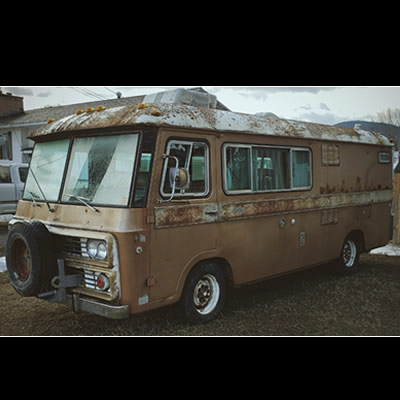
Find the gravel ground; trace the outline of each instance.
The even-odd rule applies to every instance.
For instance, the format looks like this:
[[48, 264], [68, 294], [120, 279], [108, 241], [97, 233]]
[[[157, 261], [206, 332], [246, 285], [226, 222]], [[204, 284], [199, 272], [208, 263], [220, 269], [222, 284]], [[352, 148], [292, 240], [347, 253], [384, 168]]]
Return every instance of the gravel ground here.
[[[128, 320], [114, 321], [88, 314], [74, 314], [67, 306], [50, 304], [35, 298], [22, 298], [13, 290], [6, 273], [0, 273], [0, 335], [63, 335], [67, 336], [94, 335], [143, 335], [177, 336], [202, 335], [218, 336], [227, 335], [273, 336], [356, 335], [400, 335], [400, 257], [391, 257], [379, 255], [362, 255], [360, 272], [351, 276], [344, 276], [337, 273], [333, 264], [329, 264], [239, 289], [231, 289], [226, 307], [220, 318], [205, 325], [192, 326], [183, 321], [176, 306], [172, 306], [137, 316], [131, 316]], [[0, 257], [4, 255], [4, 248], [0, 243]]]

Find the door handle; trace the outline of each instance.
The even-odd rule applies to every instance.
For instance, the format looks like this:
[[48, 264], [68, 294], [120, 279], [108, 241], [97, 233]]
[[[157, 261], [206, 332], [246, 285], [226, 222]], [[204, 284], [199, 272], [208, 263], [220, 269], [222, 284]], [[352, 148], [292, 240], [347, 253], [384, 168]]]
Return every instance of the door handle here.
[[212, 216], [213, 215], [217, 215], [218, 213], [218, 211], [216, 210], [212, 211], [206, 211], [205, 214], [208, 215]]

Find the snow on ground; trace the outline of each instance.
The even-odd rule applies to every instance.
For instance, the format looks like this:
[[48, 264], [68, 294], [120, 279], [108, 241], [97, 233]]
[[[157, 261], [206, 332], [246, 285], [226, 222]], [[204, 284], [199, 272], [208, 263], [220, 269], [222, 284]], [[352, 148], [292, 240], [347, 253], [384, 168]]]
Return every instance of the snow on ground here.
[[9, 214], [4, 214], [6, 215], [0, 215], [0, 226], [7, 226], [8, 222], [13, 218], [13, 215]]
[[6, 261], [5, 257], [0, 257], [0, 273], [2, 272], [6, 272]]
[[370, 250], [370, 254], [375, 254], [391, 256], [400, 256], [400, 245], [398, 244], [388, 243], [386, 246], [372, 250], [371, 252]]

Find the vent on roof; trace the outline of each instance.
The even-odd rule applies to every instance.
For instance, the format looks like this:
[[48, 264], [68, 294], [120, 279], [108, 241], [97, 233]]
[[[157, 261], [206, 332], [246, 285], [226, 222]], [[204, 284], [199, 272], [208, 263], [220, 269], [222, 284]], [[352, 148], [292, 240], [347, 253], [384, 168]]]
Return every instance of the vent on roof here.
[[156, 103], [183, 104], [190, 105], [198, 107], [203, 107], [215, 109], [217, 106], [217, 100], [216, 96], [208, 93], [203, 93], [191, 90], [185, 89], [176, 89], [163, 92], [148, 95], [143, 99], [144, 103]]
[[259, 112], [254, 115], [260, 117], [265, 118], [272, 118], [279, 119], [279, 117], [275, 114], [271, 112]]

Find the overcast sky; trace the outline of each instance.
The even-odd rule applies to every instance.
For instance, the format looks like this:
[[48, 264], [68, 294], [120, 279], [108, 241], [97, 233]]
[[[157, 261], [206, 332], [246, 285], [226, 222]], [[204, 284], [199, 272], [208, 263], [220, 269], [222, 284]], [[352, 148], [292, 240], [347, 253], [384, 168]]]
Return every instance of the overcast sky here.
[[[371, 120], [371, 116], [388, 108], [400, 108], [400, 87], [249, 87], [239, 86], [231, 87], [209, 86], [201, 86], [206, 90], [216, 95], [219, 100], [233, 111], [248, 113], [265, 112], [271, 112], [283, 118], [326, 124], [333, 124], [348, 120]], [[123, 97], [127, 97], [158, 92], [174, 88], [174, 87], [91, 86], [83, 87], [20, 87], [0, 86], [3, 92], [10, 92], [16, 95], [24, 97], [24, 105], [26, 110], [48, 106], [62, 105], [116, 98], [116, 92], [121, 92]], [[194, 87], [202, 85], [193, 85], [191, 86], [179, 86], [185, 88]]]

